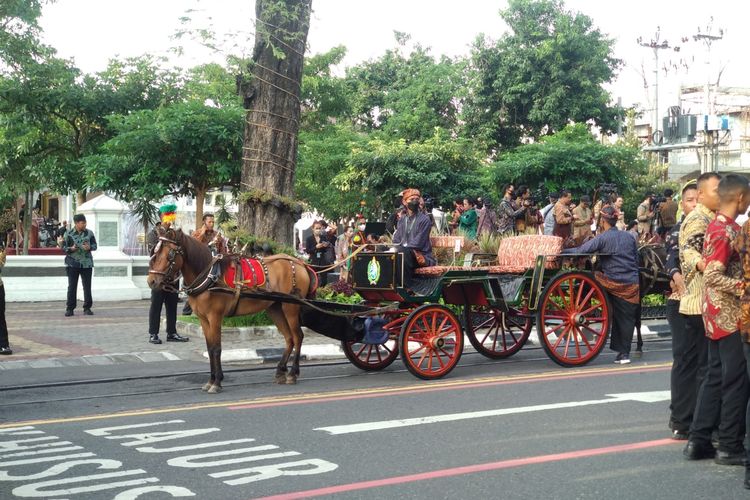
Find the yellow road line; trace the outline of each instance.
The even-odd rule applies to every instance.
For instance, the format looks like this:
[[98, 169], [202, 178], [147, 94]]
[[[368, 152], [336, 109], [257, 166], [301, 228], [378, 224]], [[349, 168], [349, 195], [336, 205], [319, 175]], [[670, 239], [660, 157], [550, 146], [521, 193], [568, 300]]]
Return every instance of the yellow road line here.
[[346, 390], [277, 396], [227, 402], [203, 403], [156, 409], [149, 408], [130, 411], [59, 418], [34, 420], [0, 424], [0, 429], [26, 425], [44, 425], [60, 423], [69, 423], [129, 417], [230, 407], [233, 406], [266, 405], [270, 403], [279, 403], [317, 400], [349, 396], [384, 395], [395, 395], [403, 393], [416, 392], [438, 388], [457, 388], [502, 382], [515, 382], [550, 379], [562, 376], [633, 372], [657, 370], [671, 366], [671, 361], [640, 366], [557, 370], [552, 372], [472, 378], [471, 379], [416, 383], [408, 386], [371, 388], [367, 389], [350, 389]]

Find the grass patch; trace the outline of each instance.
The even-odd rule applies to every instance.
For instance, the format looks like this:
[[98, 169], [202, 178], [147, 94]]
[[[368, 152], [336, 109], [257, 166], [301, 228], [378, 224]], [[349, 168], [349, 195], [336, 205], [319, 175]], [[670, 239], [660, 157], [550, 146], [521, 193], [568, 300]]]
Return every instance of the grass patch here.
[[[222, 322], [222, 327], [237, 327], [264, 326], [273, 325], [273, 322], [264, 310], [263, 311], [255, 314], [243, 316], [225, 317]], [[177, 319], [184, 322], [199, 325], [200, 323], [199, 319], [193, 315], [187, 316], [183, 315], [179, 315]]]

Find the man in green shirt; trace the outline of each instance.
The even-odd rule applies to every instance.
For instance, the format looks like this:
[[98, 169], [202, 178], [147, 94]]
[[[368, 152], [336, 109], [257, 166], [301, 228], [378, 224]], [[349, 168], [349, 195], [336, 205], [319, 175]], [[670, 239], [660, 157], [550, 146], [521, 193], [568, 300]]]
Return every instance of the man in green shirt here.
[[83, 285], [84, 297], [83, 311], [84, 315], [94, 315], [91, 310], [92, 304], [91, 283], [93, 267], [93, 258], [91, 252], [97, 250], [97, 243], [93, 232], [86, 228], [86, 217], [82, 214], [76, 214], [73, 219], [75, 225], [58, 239], [58, 243], [66, 254], [65, 263], [68, 282], [66, 309], [65, 316], [73, 316], [73, 312], [76, 306], [78, 281], [80, 276]]

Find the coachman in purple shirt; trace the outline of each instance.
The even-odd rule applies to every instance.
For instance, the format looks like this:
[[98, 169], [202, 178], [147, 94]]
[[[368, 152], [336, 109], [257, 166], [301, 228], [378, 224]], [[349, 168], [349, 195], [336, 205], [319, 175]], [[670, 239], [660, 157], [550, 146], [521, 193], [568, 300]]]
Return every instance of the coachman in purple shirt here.
[[397, 251], [403, 254], [404, 270], [404, 285], [408, 287], [412, 286], [414, 270], [418, 267], [432, 266], [437, 263], [432, 253], [432, 248], [430, 240], [430, 234], [432, 222], [429, 216], [420, 211], [420, 205], [421, 193], [416, 189], [411, 188], [405, 190], [403, 194], [403, 200], [408, 211], [399, 219], [393, 241]]

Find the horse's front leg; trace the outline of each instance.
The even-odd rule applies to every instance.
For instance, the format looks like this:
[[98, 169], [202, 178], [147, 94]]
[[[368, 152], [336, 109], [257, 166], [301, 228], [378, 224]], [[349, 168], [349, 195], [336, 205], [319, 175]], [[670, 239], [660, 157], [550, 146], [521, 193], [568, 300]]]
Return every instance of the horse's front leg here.
[[215, 394], [221, 392], [221, 381], [224, 380], [224, 373], [221, 367], [221, 324], [222, 316], [215, 314], [208, 317], [208, 333], [206, 336], [206, 347], [208, 351], [208, 358], [211, 364], [211, 377], [208, 381], [208, 384], [204, 385], [205, 391], [211, 394]]
[[212, 337], [210, 333], [210, 324], [207, 318], [203, 317], [199, 317], [200, 322], [206, 343], [210, 367], [210, 376], [208, 382], [201, 387], [201, 390], [205, 392], [209, 390], [214, 384], [215, 378], [215, 364], [214, 359], [211, 355], [213, 345], [212, 342]]

